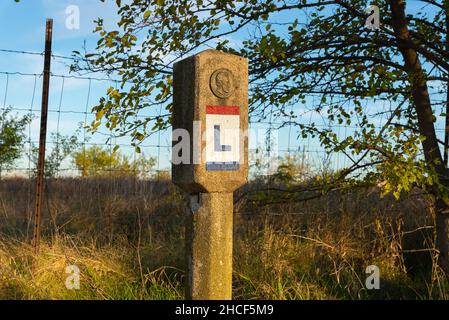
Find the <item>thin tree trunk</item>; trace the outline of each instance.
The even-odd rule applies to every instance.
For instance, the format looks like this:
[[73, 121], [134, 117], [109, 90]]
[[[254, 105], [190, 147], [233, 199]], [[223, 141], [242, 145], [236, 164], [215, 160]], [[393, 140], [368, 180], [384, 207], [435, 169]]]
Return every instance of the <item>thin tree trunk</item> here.
[[[446, 97], [445, 126], [445, 130], [444, 151], [444, 164], [447, 169], [449, 157], [449, 81], [446, 82], [447, 88]], [[448, 50], [449, 52], [449, 0], [443, 0], [443, 4], [445, 8], [445, 14], [446, 34], [446, 50]]]
[[[426, 77], [416, 51], [407, 44], [411, 41], [405, 14], [405, 0], [390, 0], [390, 6], [392, 14], [392, 25], [397, 39], [400, 44], [399, 49], [403, 57], [405, 70], [408, 74], [409, 80], [411, 87], [411, 93], [416, 111], [420, 133], [425, 139], [422, 143], [425, 159], [428, 166], [435, 169], [441, 183], [447, 184], [447, 170], [445, 166], [437, 140], [434, 124], [434, 117], [429, 96]], [[435, 205], [435, 221], [436, 225], [437, 247], [439, 251], [439, 264], [449, 276], [449, 205], [439, 198], [438, 191], [435, 187], [434, 194], [436, 198]]]
[[449, 208], [447, 204], [443, 201], [437, 200], [435, 205], [435, 209], [436, 239], [436, 245], [439, 251], [439, 263], [443, 270], [449, 275]]

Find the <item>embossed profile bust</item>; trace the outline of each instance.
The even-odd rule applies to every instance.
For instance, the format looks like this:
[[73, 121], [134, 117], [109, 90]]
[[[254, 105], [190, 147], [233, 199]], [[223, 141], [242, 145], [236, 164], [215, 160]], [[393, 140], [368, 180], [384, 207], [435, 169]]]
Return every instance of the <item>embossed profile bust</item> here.
[[234, 90], [234, 81], [233, 76], [230, 70], [226, 69], [219, 69], [214, 72], [211, 77], [210, 84], [211, 89], [214, 94], [215, 95], [220, 98], [228, 98], [233, 94]]

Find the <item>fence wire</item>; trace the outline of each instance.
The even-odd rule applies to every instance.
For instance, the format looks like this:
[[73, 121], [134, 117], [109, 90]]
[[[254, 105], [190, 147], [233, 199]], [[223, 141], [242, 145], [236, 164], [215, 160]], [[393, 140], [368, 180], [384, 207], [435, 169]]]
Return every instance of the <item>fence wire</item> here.
[[[95, 174], [110, 176], [126, 175], [126, 171], [148, 178], [168, 177], [171, 170], [171, 134], [170, 129], [158, 132], [150, 136], [139, 146], [142, 152], [138, 153], [128, 137], [115, 137], [109, 130], [102, 130], [92, 135], [87, 128], [96, 115], [90, 111], [109, 87], [117, 87], [121, 81], [105, 76], [86, 76], [70, 74], [67, 61], [73, 61], [74, 57], [51, 55], [55, 66], [51, 76], [48, 128], [47, 156], [54, 154], [56, 166], [51, 173], [51, 177], [78, 177], [94, 174], [88, 170], [96, 170]], [[345, 168], [350, 164], [350, 160], [344, 152], [327, 152], [318, 139], [310, 136], [303, 138], [298, 123], [325, 128], [330, 124], [316, 122], [317, 113], [313, 109], [290, 107], [286, 116], [276, 116], [272, 107], [267, 117], [260, 119], [250, 119], [249, 146], [250, 176], [273, 174], [273, 169], [271, 165], [274, 159], [296, 158], [303, 167], [317, 170], [326, 166], [334, 170]], [[41, 73], [18, 71], [0, 70], [0, 90], [3, 111], [10, 110], [14, 114], [21, 116], [27, 115], [32, 118], [26, 130], [26, 141], [21, 157], [11, 167], [1, 168], [2, 177], [20, 177], [33, 178], [35, 167], [34, 160], [38, 143], [40, 105], [36, 100], [41, 90]], [[341, 124], [332, 124], [332, 130], [340, 141], [353, 134], [358, 126]], [[109, 167], [96, 167], [93, 163], [89, 169], [87, 162], [98, 161], [92, 153], [93, 147], [109, 157]], [[21, 56], [30, 55], [43, 57], [43, 53], [27, 51], [0, 49], [0, 53]], [[378, 130], [383, 125], [385, 112], [391, 109], [391, 103], [384, 100], [379, 108]], [[123, 159], [121, 165], [114, 163], [116, 146]], [[440, 138], [444, 139], [444, 127], [439, 124], [437, 131]], [[66, 145], [69, 138], [74, 138], [76, 147]], [[161, 115], [164, 107], [160, 106], [153, 115]], [[315, 96], [309, 95], [313, 106]], [[70, 152], [63, 149], [68, 147], [73, 148]], [[76, 162], [75, 155], [82, 159]], [[149, 115], [135, 115], [144, 118]], [[137, 167], [141, 161], [143, 167]], [[64, 151], [68, 154], [60, 155]]]
[[[67, 62], [73, 61], [72, 57], [52, 55], [52, 68], [48, 114], [48, 135], [46, 147], [47, 160], [43, 218], [48, 232], [53, 232], [49, 226], [54, 225], [54, 231], [67, 226], [75, 216], [85, 222], [90, 220], [111, 221], [120, 220], [124, 213], [144, 212], [150, 217], [166, 217], [168, 212], [177, 211], [169, 206], [177, 205], [168, 181], [171, 171], [171, 130], [158, 131], [151, 135], [139, 145], [141, 154], [134, 148], [129, 137], [115, 137], [112, 132], [103, 127], [93, 135], [87, 128], [95, 118], [92, 109], [106, 93], [109, 87], [118, 87], [121, 81], [101, 74], [78, 75], [69, 73]], [[322, 116], [313, 108], [321, 97], [317, 95], [309, 95], [310, 105], [290, 105], [281, 117], [272, 106], [264, 117], [250, 116], [249, 131], [249, 158], [250, 179], [270, 177], [279, 172], [280, 165], [291, 160], [299, 173], [299, 180], [304, 180], [323, 170], [337, 170], [351, 166], [352, 160], [343, 152], [330, 152], [321, 145], [319, 138], [309, 135], [304, 138], [299, 124], [324, 129], [332, 129], [340, 142], [353, 134], [359, 127], [353, 124], [339, 124], [323, 121]], [[3, 225], [30, 238], [32, 228], [35, 180], [39, 139], [39, 128], [41, 109], [39, 98], [42, 88], [42, 73], [36, 72], [36, 64], [26, 69], [27, 65], [14, 64], [15, 70], [9, 70], [0, 64], [0, 108], [4, 112], [10, 109], [11, 115], [32, 117], [24, 132], [26, 136], [20, 156], [10, 167], [0, 166], [0, 211], [5, 217]], [[392, 108], [392, 102], [382, 101], [375, 106], [379, 115], [376, 119], [376, 129], [380, 130]], [[43, 63], [43, 52], [0, 49], [0, 55], [13, 55], [18, 58], [29, 56], [36, 57]], [[253, 208], [239, 208], [239, 215], [254, 215], [267, 213]], [[439, 140], [444, 140], [444, 123], [436, 123]], [[154, 117], [160, 116], [164, 110], [162, 105], [148, 113]], [[327, 213], [333, 206], [329, 199], [323, 202]], [[286, 211], [282, 214], [301, 215], [295, 207], [292, 212]], [[146, 118], [148, 114], [134, 116]], [[86, 176], [93, 179], [79, 179]], [[117, 152], [122, 156], [118, 160]]]

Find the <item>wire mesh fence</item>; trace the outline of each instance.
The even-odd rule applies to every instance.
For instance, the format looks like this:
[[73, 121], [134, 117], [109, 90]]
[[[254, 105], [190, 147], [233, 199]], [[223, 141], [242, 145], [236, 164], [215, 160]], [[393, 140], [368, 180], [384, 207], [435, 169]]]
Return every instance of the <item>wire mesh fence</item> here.
[[[117, 137], [104, 127], [92, 135], [88, 129], [89, 124], [95, 119], [95, 115], [91, 110], [105, 94], [109, 87], [117, 87], [121, 81], [101, 74], [90, 76], [69, 73], [69, 66], [74, 58], [60, 55], [52, 55], [53, 70], [51, 76], [48, 124], [47, 155], [53, 162], [47, 170], [48, 176], [55, 177], [76, 177], [92, 175], [107, 176], [133, 175], [145, 178], [153, 178], [168, 177], [171, 169], [171, 129], [155, 132], [139, 145], [141, 154], [134, 148], [129, 137]], [[313, 171], [325, 167], [335, 170], [347, 167], [352, 160], [343, 152], [329, 152], [322, 146], [318, 137], [302, 137], [300, 124], [332, 129], [338, 140], [344, 140], [356, 131], [358, 126], [341, 124], [324, 120], [322, 113], [304, 105], [294, 106], [282, 115], [275, 115], [272, 109], [264, 118], [250, 117], [249, 144], [249, 156], [250, 176], [271, 174], [276, 171], [279, 161], [289, 156], [298, 158], [301, 164]], [[17, 177], [32, 178], [34, 174], [39, 132], [40, 105], [38, 100], [42, 89], [41, 73], [24, 70], [0, 70], [0, 90], [3, 112], [7, 110], [19, 116], [27, 116], [31, 118], [26, 130], [26, 142], [19, 159], [11, 166], [0, 168], [2, 177]], [[384, 114], [392, 108], [392, 102], [384, 100], [376, 103], [378, 114], [377, 125], [379, 130], [385, 121]], [[0, 49], [0, 55], [33, 56], [43, 61], [43, 53], [26, 51]], [[136, 117], [156, 116], [161, 114], [163, 106]], [[440, 139], [444, 139], [444, 125], [437, 123], [437, 132]], [[311, 94], [308, 99], [316, 99]]]
[[[46, 179], [43, 206], [43, 232], [49, 234], [82, 224], [82, 229], [88, 228], [90, 221], [101, 228], [109, 228], [113, 225], [121, 228], [134, 218], [135, 211], [151, 219], [165, 219], [167, 212], [178, 211], [179, 202], [169, 180], [171, 168], [171, 129], [154, 132], [139, 145], [141, 152], [137, 152], [129, 137], [118, 137], [102, 126], [94, 135], [87, 129], [96, 116], [91, 110], [109, 88], [120, 86], [120, 81], [101, 74], [80, 75], [69, 73], [72, 57], [52, 55], [52, 66], [48, 115]], [[331, 129], [340, 141], [355, 134], [359, 127], [354, 124], [329, 122], [313, 107], [318, 96], [310, 95], [311, 104], [292, 106], [280, 116], [272, 109], [264, 117], [250, 115], [249, 134], [249, 158], [250, 178], [270, 176], [276, 173], [280, 164], [292, 157], [301, 174], [305, 175], [322, 170], [339, 170], [349, 166], [355, 161], [344, 152], [328, 152], [317, 137], [302, 135], [301, 125]], [[8, 166], [0, 165], [0, 232], [13, 232], [26, 238], [31, 236], [35, 198], [35, 183], [39, 137], [41, 106], [39, 99], [42, 88], [42, 74], [24, 63], [24, 69], [16, 70], [0, 69], [0, 112], [9, 112], [13, 116], [30, 118], [23, 133], [25, 137], [18, 159]], [[377, 114], [376, 129], [380, 130], [387, 119], [385, 114], [392, 110], [392, 102], [384, 100], [373, 106]], [[0, 49], [0, 55], [31, 56], [38, 59], [34, 61], [40, 69], [43, 61], [43, 53]], [[240, 216], [266, 214], [257, 208], [235, 208]], [[136, 117], [161, 116], [163, 105]], [[440, 140], [444, 140], [444, 123], [437, 123], [437, 132]], [[318, 207], [324, 205], [323, 212], [332, 207], [333, 199], [319, 202]], [[283, 211], [282, 215], [297, 215], [299, 208], [292, 208], [292, 212]]]

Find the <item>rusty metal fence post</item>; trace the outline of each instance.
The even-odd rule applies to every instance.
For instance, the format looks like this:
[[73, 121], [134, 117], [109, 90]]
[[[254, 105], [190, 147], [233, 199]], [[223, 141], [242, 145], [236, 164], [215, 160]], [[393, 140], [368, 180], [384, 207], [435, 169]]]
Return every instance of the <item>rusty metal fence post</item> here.
[[35, 214], [34, 227], [33, 246], [35, 255], [39, 253], [39, 246], [41, 229], [42, 207], [42, 197], [44, 189], [45, 159], [46, 138], [47, 128], [48, 107], [49, 93], [50, 77], [51, 61], [52, 41], [53, 19], [47, 19], [46, 24], [45, 54], [44, 63], [43, 79], [42, 100], [39, 146], [39, 154], [38, 159], [36, 188], [35, 199]]

